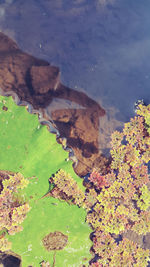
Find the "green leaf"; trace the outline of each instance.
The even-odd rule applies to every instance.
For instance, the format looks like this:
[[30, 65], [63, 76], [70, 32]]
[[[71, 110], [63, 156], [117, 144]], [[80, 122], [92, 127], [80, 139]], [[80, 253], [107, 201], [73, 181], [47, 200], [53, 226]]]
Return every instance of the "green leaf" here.
[[37, 267], [42, 260], [49, 261], [52, 265], [54, 252], [49, 252], [42, 246], [42, 238], [51, 232], [59, 231], [68, 236], [68, 242], [66, 247], [62, 250], [56, 252], [56, 262], [55, 266], [78, 266], [81, 264], [86, 264], [90, 258], [90, 252], [91, 243], [89, 236], [91, 231], [89, 227], [85, 222], [86, 213], [83, 209], [60, 201], [51, 197], [41, 198], [49, 191], [49, 186], [48, 179], [61, 168], [70, 174], [75, 180], [80, 188], [84, 190], [81, 179], [74, 173], [71, 161], [66, 160], [68, 157], [68, 153], [62, 149], [61, 145], [56, 142], [56, 136], [48, 131], [47, 126], [40, 125], [37, 115], [27, 113], [26, 107], [18, 106], [13, 102], [12, 97], [0, 97], [0, 152], [0, 169], [9, 171], [22, 173], [25, 178], [29, 178], [29, 185], [23, 190], [25, 198], [29, 200], [29, 204], [31, 209], [22, 225], [24, 230], [13, 236], [7, 235], [8, 240], [12, 242], [12, 250], [16, 253], [21, 255], [22, 259], [22, 266], [26, 267], [30, 265]]

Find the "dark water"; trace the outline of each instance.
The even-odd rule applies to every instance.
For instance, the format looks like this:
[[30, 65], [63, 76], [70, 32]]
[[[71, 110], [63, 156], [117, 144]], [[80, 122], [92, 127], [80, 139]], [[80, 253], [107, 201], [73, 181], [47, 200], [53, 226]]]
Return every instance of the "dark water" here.
[[133, 104], [138, 99], [144, 99], [145, 103], [150, 103], [150, 0], [65, 0], [0, 0], [0, 29], [11, 37], [16, 40], [21, 49], [43, 59], [46, 59], [54, 65], [59, 66], [61, 71], [61, 79], [64, 84], [74, 89], [86, 92], [91, 97], [96, 100], [111, 113], [112, 111], [111, 106], [116, 112], [115, 118], [120, 121], [127, 121], [130, 117], [134, 115], [133, 108]]
[[11, 255], [6, 255], [8, 254], [3, 253], [3, 257], [1, 254], [0, 257], [0, 264], [4, 264], [2, 266], [0, 265], [2, 267], [20, 267], [20, 262], [19, 258], [15, 257]]

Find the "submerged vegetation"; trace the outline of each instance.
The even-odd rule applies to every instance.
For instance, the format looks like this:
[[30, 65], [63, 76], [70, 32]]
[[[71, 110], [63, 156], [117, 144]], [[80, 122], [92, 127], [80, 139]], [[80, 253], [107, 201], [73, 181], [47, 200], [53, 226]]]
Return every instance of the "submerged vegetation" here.
[[[19, 163], [23, 172], [24, 177], [19, 173], [2, 181], [2, 187], [0, 196], [1, 206], [5, 210], [0, 210], [5, 214], [4, 219], [0, 221], [1, 230], [5, 230], [7, 233], [8, 242], [2, 232], [1, 245], [0, 251], [10, 249], [10, 240], [12, 243], [12, 249], [22, 256], [24, 266], [40, 264], [42, 260], [51, 266], [50, 257], [55, 259], [55, 266], [61, 266], [63, 257], [64, 264], [71, 264], [75, 266], [80, 266], [103, 267], [108, 266], [113, 267], [146, 266], [149, 259], [150, 253], [149, 249], [145, 250], [133, 241], [129, 240], [122, 235], [129, 230], [141, 235], [146, 235], [150, 230], [150, 183], [149, 179], [148, 166], [150, 159], [150, 106], [139, 105], [137, 111], [137, 115], [125, 124], [122, 132], [116, 131], [112, 134], [111, 147], [111, 154], [112, 160], [109, 170], [105, 175], [100, 173], [98, 169], [93, 170], [88, 179], [85, 190], [81, 183], [80, 179], [76, 176], [72, 170], [72, 166], [65, 160], [67, 151], [60, 152], [57, 144], [53, 141], [51, 146], [44, 141], [48, 139], [51, 142], [47, 134], [45, 139], [45, 130], [41, 130], [41, 138], [36, 124], [32, 132], [30, 141], [26, 137], [24, 156], [29, 151], [24, 164], [24, 160]], [[20, 202], [14, 198], [13, 192], [17, 193], [16, 188], [22, 191], [22, 188], [29, 183], [24, 191], [25, 199], [28, 199], [29, 204], [19, 195]], [[89, 236], [90, 231], [87, 224], [84, 221], [86, 216], [86, 221], [91, 227], [93, 232], [91, 236], [93, 246], [89, 241]], [[50, 183], [49, 191], [46, 194], [45, 177]], [[69, 248], [80, 253], [73, 253], [71, 257], [68, 256]], [[92, 245], [91, 252], [94, 258], [90, 261], [88, 251]], [[39, 179], [33, 178], [29, 181], [23, 178], [35, 175]], [[63, 253], [59, 255], [55, 248], [62, 247]], [[56, 239], [57, 232], [57, 245], [53, 247], [52, 237]], [[43, 160], [40, 154], [42, 149], [46, 149], [42, 153], [44, 157], [46, 156], [47, 161]], [[49, 252], [45, 250], [42, 244], [42, 240], [48, 247]], [[60, 243], [59, 238], [60, 234], [66, 239]], [[6, 169], [10, 168], [8, 162], [2, 166]], [[11, 238], [10, 235], [22, 230]], [[36, 145], [36, 155], [33, 151]], [[80, 260], [86, 257], [86, 262]], [[31, 211], [26, 215], [29, 210], [31, 205]], [[30, 223], [31, 229], [27, 229]], [[43, 147], [39, 146], [42, 141]], [[22, 222], [23, 228], [19, 227]], [[28, 161], [30, 157], [32, 164]], [[35, 240], [35, 233], [38, 235]], [[80, 257], [78, 262], [76, 257]], [[38, 171], [33, 167], [34, 164]], [[20, 243], [24, 240], [24, 244]]]

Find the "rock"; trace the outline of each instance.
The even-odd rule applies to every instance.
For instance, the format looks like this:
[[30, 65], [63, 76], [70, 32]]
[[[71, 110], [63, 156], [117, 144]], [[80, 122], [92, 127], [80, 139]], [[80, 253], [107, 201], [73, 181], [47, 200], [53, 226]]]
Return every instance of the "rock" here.
[[[47, 120], [53, 119], [60, 133], [61, 137], [67, 137], [67, 145], [73, 149], [78, 160], [78, 164], [75, 168], [75, 172], [80, 176], [84, 176], [95, 167], [99, 168], [101, 172], [105, 172], [108, 161], [99, 151], [98, 145], [99, 133], [99, 119], [105, 115], [105, 110], [95, 101], [89, 97], [83, 92], [79, 92], [63, 85], [60, 81], [60, 73], [59, 68], [52, 66], [46, 61], [34, 57], [20, 50], [16, 43], [1, 32], [0, 33], [0, 88], [6, 93], [12, 91], [16, 93], [21, 100], [29, 102], [35, 109], [39, 109], [44, 115]], [[46, 112], [47, 108], [54, 99], [62, 99], [78, 104], [81, 108], [60, 109], [60, 107], [56, 105], [55, 110], [49, 113]]]
[[103, 174], [106, 170], [106, 166], [108, 166], [108, 160], [100, 153], [98, 148], [99, 126], [99, 120], [98, 111], [91, 108], [87, 109], [71, 109], [57, 110], [52, 112], [52, 117], [59, 130], [61, 136], [67, 137], [67, 144], [72, 147], [78, 160], [78, 164], [74, 168], [76, 173], [82, 176], [86, 175], [87, 173], [92, 171], [93, 168], [98, 168]]
[[[5, 92], [14, 91], [18, 95], [20, 99], [28, 102], [32, 104], [36, 108], [44, 107], [50, 103], [52, 99], [51, 95], [48, 91], [48, 85], [50, 90], [58, 81], [59, 76], [59, 72], [58, 68], [49, 65], [49, 63], [43, 60], [37, 59], [21, 51], [13, 41], [4, 34], [0, 32], [0, 88]], [[40, 94], [39, 90], [38, 83], [42, 85], [47, 92], [46, 97], [44, 92], [42, 92], [42, 89]], [[38, 75], [40, 71], [40, 76]]]
[[56, 90], [60, 81], [60, 77], [59, 68], [50, 66], [32, 66], [30, 70], [30, 75], [32, 87], [36, 95], [37, 94], [44, 94], [48, 92], [50, 90]]
[[0, 53], [8, 53], [9, 50], [10, 53], [14, 51], [19, 50], [19, 49], [16, 43], [1, 32], [0, 33]]

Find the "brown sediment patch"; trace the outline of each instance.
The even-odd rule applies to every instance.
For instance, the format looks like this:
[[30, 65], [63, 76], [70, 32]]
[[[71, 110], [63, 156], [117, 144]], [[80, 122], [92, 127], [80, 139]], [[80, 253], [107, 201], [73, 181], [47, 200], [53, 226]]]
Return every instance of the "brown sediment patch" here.
[[[34, 57], [20, 50], [16, 43], [1, 32], [0, 33], [0, 87], [4, 93], [11, 91], [15, 92], [22, 101], [26, 101], [33, 105], [34, 108], [42, 112], [47, 121], [53, 119], [57, 128], [60, 133], [61, 137], [67, 137], [67, 145], [73, 149], [75, 155], [78, 160], [78, 164], [75, 167], [75, 171], [79, 176], [83, 176], [95, 167], [99, 168], [102, 173], [104, 173], [109, 163], [109, 162], [99, 150], [99, 122], [102, 117], [105, 116], [105, 111], [98, 103], [87, 96], [84, 92], [80, 92], [62, 85], [60, 81], [60, 73], [59, 68], [52, 66], [46, 61]], [[78, 109], [74, 108], [61, 110], [56, 108], [53, 112], [49, 113], [46, 110], [53, 100], [54, 99], [59, 99], [76, 103], [82, 107]]]
[[53, 234], [52, 232], [45, 236], [42, 241], [44, 246], [48, 251], [55, 250], [62, 250], [67, 244], [68, 240], [68, 236], [58, 231], [55, 231]]

